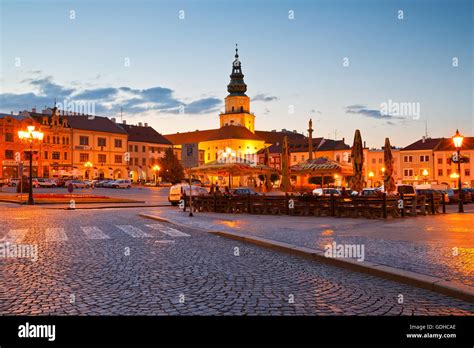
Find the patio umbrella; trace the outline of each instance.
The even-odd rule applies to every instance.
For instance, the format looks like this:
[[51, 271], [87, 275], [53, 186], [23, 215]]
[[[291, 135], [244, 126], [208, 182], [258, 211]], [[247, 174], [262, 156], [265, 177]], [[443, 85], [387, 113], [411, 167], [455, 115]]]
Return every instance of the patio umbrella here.
[[283, 141], [282, 152], [281, 157], [282, 155], [281, 162], [282, 174], [280, 187], [285, 193], [289, 191], [291, 188], [289, 174], [289, 156], [288, 137], [284, 135]]
[[393, 174], [393, 157], [390, 143], [389, 138], [385, 138], [384, 155], [384, 163], [385, 167], [384, 180], [384, 191], [388, 193], [390, 193], [396, 191], [396, 188], [395, 181], [392, 174]]
[[[271, 182], [270, 173], [266, 173], [265, 176], [265, 191], [267, 192], [271, 191]], [[269, 157], [270, 157], [269, 153], [269, 149], [270, 148], [266, 147], [264, 157], [264, 164], [265, 166], [269, 166]]]
[[360, 193], [364, 187], [363, 168], [364, 157], [363, 154], [362, 138], [359, 130], [357, 129], [355, 133], [353, 145], [351, 153], [351, 157], [353, 165], [353, 169], [354, 173], [353, 177], [351, 181], [351, 189], [356, 191]]

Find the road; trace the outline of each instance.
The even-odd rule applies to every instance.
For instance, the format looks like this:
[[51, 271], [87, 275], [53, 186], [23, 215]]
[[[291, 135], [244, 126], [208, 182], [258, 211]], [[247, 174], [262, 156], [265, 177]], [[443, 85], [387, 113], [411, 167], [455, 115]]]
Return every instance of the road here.
[[72, 211], [5, 205], [0, 208], [0, 218], [3, 223], [0, 233], [0, 239], [13, 245], [38, 245], [37, 259], [12, 257], [0, 259], [2, 283], [0, 295], [0, 314], [29, 315], [260, 315], [465, 315], [474, 313], [474, 305], [428, 291], [280, 253], [226, 239], [188, 228], [181, 228], [136, 216], [144, 208], [88, 210]]

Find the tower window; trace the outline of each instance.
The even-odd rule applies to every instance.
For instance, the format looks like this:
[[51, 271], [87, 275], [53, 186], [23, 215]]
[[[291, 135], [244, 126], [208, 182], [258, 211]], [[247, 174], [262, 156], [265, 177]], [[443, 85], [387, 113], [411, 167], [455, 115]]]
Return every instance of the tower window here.
[[234, 111], [234, 106], [232, 106], [232, 111]]
[[240, 109], [241, 112], [243, 112], [243, 106], [241, 106]]

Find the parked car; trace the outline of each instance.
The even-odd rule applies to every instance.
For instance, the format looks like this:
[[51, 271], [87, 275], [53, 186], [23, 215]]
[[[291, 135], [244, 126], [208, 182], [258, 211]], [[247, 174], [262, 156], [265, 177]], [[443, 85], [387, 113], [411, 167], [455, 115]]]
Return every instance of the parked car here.
[[164, 181], [162, 182], [160, 182], [158, 186], [163, 187], [171, 187], [172, 185], [172, 183]]
[[38, 186], [36, 187], [47, 188], [52, 188], [56, 187], [56, 183], [55, 181], [51, 179], [41, 178], [37, 178], [36, 181]]
[[65, 185], [68, 180], [69, 179], [63, 178], [57, 178], [55, 179], [54, 180], [57, 188], [58, 187], [65, 187]]
[[402, 194], [405, 196], [413, 196], [416, 194], [415, 189], [412, 185], [400, 184], [398, 184], [396, 185], [398, 194]]
[[[462, 190], [463, 203], [467, 204], [468, 203], [472, 202], [471, 197], [471, 192], [464, 188]], [[454, 194], [454, 198], [456, 202], [459, 202], [459, 189], [455, 189], [453, 190]]]
[[19, 178], [12, 178], [8, 179], [8, 185], [12, 187], [16, 187], [19, 184], [20, 180]]
[[231, 192], [232, 195], [237, 196], [243, 195], [245, 196], [249, 195], [254, 196], [262, 195], [262, 194], [257, 192], [250, 188], [243, 187], [241, 188], [232, 189]]
[[131, 180], [125, 179], [121, 179], [119, 180], [115, 180], [108, 183], [108, 187], [117, 188], [125, 188], [130, 189], [131, 187]]
[[342, 192], [340, 190], [332, 188], [317, 188], [312, 191], [313, 195], [322, 196], [329, 196], [332, 194], [336, 196], [341, 196], [342, 194]]
[[361, 191], [361, 195], [364, 196], [380, 196], [378, 195], [382, 194], [382, 190], [381, 190], [378, 188], [365, 188]]
[[[188, 197], [190, 193], [189, 186], [189, 184], [181, 183], [178, 184], [170, 186], [170, 190], [168, 196], [168, 200], [172, 205], [176, 206], [183, 197], [185, 193]], [[192, 188], [192, 194], [193, 196], [202, 195], [207, 195], [208, 193], [207, 189], [206, 189], [202, 187], [193, 185]]]
[[[437, 196], [441, 197], [445, 193], [439, 190], [431, 189], [416, 189], [416, 193], [417, 195], [426, 196], [431, 196], [432, 194], [436, 197]], [[449, 202], [449, 198], [447, 194], [445, 196], [445, 202]]]
[[66, 182], [65, 186], [68, 187], [70, 183], [71, 184], [72, 184], [74, 188], [90, 188], [90, 186], [87, 182], [80, 180], [70, 180]]

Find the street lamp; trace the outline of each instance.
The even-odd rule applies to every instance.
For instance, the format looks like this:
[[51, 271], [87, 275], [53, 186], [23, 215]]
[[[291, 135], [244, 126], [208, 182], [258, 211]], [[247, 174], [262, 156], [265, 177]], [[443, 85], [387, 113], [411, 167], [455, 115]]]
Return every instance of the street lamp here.
[[20, 140], [28, 143], [30, 147], [29, 173], [29, 193], [27, 205], [34, 205], [33, 192], [32, 172], [33, 152], [33, 144], [41, 142], [43, 139], [44, 133], [39, 131], [35, 131], [35, 126], [32, 125], [27, 127], [27, 131], [18, 131], [18, 136]]
[[370, 177], [371, 183], [371, 189], [373, 186], [373, 180], [374, 174], [371, 170], [368, 175], [369, 179]]
[[423, 178], [424, 176], [425, 184], [427, 184], [427, 178], [429, 174], [428, 170], [426, 169], [425, 168], [422, 172]]
[[459, 210], [458, 208], [459, 213], [460, 213], [464, 212], [463, 203], [462, 181], [461, 178], [461, 160], [460, 151], [462, 146], [463, 140], [464, 137], [460, 134], [458, 130], [456, 130], [456, 134], [452, 137], [454, 145], [456, 149], [457, 153], [458, 172], [459, 178], [458, 176], [459, 204]]
[[158, 182], [157, 183], [158, 179], [158, 173], [160, 170], [161, 169], [159, 165], [155, 165], [153, 168], [153, 169], [155, 173], [155, 186], [157, 186]]
[[[84, 166], [86, 169], [86, 174], [87, 172], [91, 167], [92, 169], [93, 164], [89, 161], [85, 163], [84, 162]], [[87, 178], [88, 180], [89, 178], [89, 174]]]

